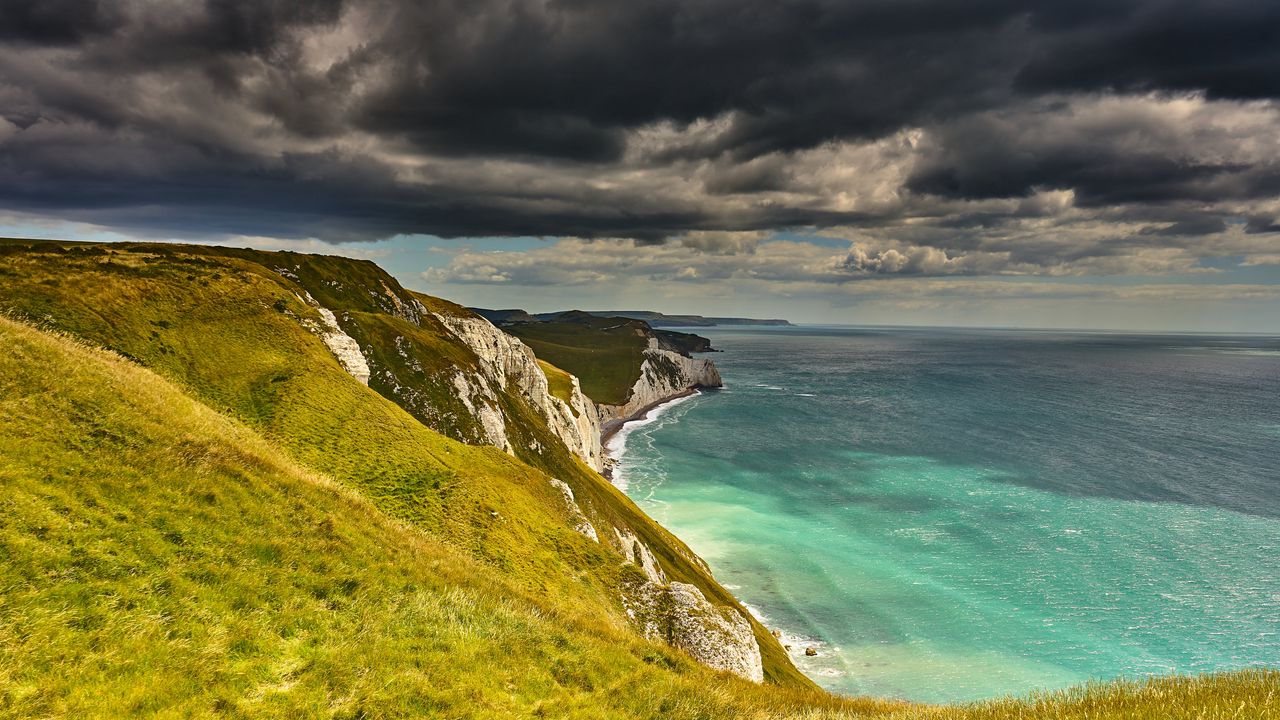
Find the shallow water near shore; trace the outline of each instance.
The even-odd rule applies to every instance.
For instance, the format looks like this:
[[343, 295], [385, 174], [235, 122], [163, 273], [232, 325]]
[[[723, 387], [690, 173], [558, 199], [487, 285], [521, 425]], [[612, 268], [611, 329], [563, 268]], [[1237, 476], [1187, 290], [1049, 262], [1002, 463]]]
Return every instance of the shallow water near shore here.
[[617, 478], [632, 498], [704, 556], [724, 584], [786, 636], [799, 667], [830, 690], [934, 702], [972, 700], [1125, 675], [1198, 672], [1280, 664], [1280, 345], [1276, 338], [831, 328], [699, 329], [725, 353], [713, 355], [728, 387], [689, 398], [626, 428]]

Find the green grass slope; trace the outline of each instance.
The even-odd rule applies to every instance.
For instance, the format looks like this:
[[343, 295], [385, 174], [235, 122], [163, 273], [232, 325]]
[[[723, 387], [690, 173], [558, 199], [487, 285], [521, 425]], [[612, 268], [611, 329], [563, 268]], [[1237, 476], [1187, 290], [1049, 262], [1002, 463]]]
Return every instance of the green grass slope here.
[[[597, 601], [621, 618], [621, 590], [631, 581], [615, 552], [573, 533], [559, 492], [548, 483], [547, 474], [569, 483], [584, 511], [601, 530], [611, 526], [630, 528], [660, 559], [670, 578], [697, 585], [713, 603], [741, 608], [680, 541], [651, 520], [611, 484], [577, 460], [523, 407], [510, 398], [503, 399], [521, 434], [513, 440], [535, 446], [520, 462], [495, 449], [453, 442], [428, 428], [411, 410], [348, 376], [325, 346], [302, 322], [318, 316], [297, 294], [306, 292], [354, 318], [351, 332], [378, 350], [391, 341], [370, 328], [398, 327], [415, 342], [424, 363], [442, 363], [470, 352], [446, 340], [438, 321], [427, 317], [420, 332], [377, 302], [391, 291], [403, 304], [415, 299], [373, 265], [341, 258], [174, 246], [11, 243], [0, 245], [0, 309], [112, 349], [172, 379], [210, 406], [250, 425], [298, 461], [363, 494], [384, 511], [430, 533], [498, 569], [531, 592]], [[815, 685], [797, 671], [765, 627], [753, 622], [770, 681], [811, 690]], [[429, 299], [428, 310], [444, 313], [469, 312], [443, 300]], [[277, 267], [305, 280], [305, 286], [277, 272]], [[376, 270], [358, 286], [353, 279]], [[338, 284], [350, 289], [337, 295]]]
[[623, 404], [628, 400], [631, 388], [640, 377], [644, 349], [649, 346], [640, 321], [609, 318], [589, 318], [583, 322], [546, 322], [509, 325], [502, 328], [531, 347], [539, 358], [578, 377], [584, 394], [598, 403]]
[[551, 394], [567, 403], [571, 402], [573, 391], [573, 384], [572, 375], [543, 360], [539, 360], [538, 364], [548, 382], [548, 389]]
[[534, 593], [418, 529], [390, 518], [362, 497], [300, 466], [243, 425], [212, 411], [158, 376], [116, 356], [0, 318], [0, 487], [0, 550], [0, 715], [7, 717], [227, 716], [370, 717], [406, 716], [729, 717], [818, 706], [873, 707], [787, 691], [777, 693], [707, 670], [667, 649], [639, 639], [608, 611], [586, 598]]

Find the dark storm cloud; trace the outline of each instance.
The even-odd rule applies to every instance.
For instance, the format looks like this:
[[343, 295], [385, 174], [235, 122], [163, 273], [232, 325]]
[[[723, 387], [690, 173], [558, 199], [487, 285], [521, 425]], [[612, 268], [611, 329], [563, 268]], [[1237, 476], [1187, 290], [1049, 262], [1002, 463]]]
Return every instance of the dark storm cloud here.
[[81, 41], [91, 35], [101, 35], [117, 29], [125, 23], [121, 14], [107, 3], [96, 0], [61, 0], [25, 1], [17, 0], [0, 5], [0, 39], [37, 44], [61, 44]]
[[[1146, 242], [1220, 232], [1227, 218], [1248, 218], [1249, 231], [1271, 232], [1280, 180], [1277, 159], [1258, 152], [1255, 135], [1267, 131], [1244, 100], [1271, 106], [1280, 91], [1280, 5], [1271, 2], [926, 0], [653, 0], [646, 2], [478, 0], [213, 0], [157, 3], [138, 0], [7, 0], [0, 10], [0, 209], [89, 221], [139, 233], [313, 236], [335, 240], [383, 238], [389, 234], [626, 236], [651, 243], [690, 231], [751, 231], [803, 226], [865, 226], [927, 216], [937, 229], [966, 228], [953, 242], [981, 246], [982, 230], [1059, 210], [1034, 208], [1044, 191], [1070, 190], [1078, 208], [1124, 208], [1157, 224]], [[1212, 106], [1198, 116], [1163, 123], [1152, 113], [1181, 91], [1251, 117], [1253, 136], [1214, 127]], [[1013, 209], [957, 209], [953, 202], [1022, 198]], [[1095, 100], [1134, 97], [1134, 106], [1115, 110]]]
[[1114, 100], [1079, 106], [1054, 100], [1013, 104], [999, 110], [972, 114], [936, 128], [907, 186], [914, 191], [959, 198], [996, 198], [1029, 195], [1040, 189], [1074, 189], [1077, 204], [1084, 206], [1191, 201], [1206, 203], [1276, 197], [1280, 192], [1280, 157], [1251, 155], [1240, 150], [1254, 140], [1252, 133], [1269, 131], [1266, 127], [1253, 127], [1244, 135], [1228, 127], [1233, 111], [1248, 115], [1251, 105], [1217, 108], [1210, 113], [1181, 114], [1177, 102], [1167, 103], [1163, 111], [1154, 113], [1150, 103]]
[[1048, 32], [1029, 61], [1019, 72], [1017, 86], [1025, 91], [1114, 89], [1143, 91], [1152, 89], [1205, 90], [1211, 98], [1274, 98], [1280, 91], [1280, 13], [1274, 3], [1255, 0], [1226, 0], [1219, 2], [1100, 3], [1089, 7], [1099, 12], [1090, 23], [1071, 16], [1060, 26], [1051, 15], [1039, 15]]

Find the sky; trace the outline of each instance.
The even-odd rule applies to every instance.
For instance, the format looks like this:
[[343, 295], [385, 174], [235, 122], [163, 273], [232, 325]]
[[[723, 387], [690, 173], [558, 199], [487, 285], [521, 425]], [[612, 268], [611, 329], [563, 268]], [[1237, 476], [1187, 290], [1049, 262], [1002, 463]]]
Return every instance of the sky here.
[[587, 0], [7, 0], [0, 4], [0, 234], [9, 236], [182, 241], [341, 254], [375, 259], [413, 288], [485, 307], [621, 309], [788, 318], [798, 322], [1280, 332], [1280, 3], [1257, 0], [641, 0], [602, 2]]

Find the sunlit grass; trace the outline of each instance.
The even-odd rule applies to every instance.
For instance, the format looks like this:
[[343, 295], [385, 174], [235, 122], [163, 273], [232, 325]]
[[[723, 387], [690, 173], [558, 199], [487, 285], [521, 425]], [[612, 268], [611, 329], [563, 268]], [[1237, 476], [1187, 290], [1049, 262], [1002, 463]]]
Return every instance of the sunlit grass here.
[[[669, 649], [639, 639], [589, 596], [533, 595], [492, 568], [385, 515], [354, 493], [295, 464], [248, 428], [216, 414], [162, 379], [120, 358], [0, 319], [0, 477], [3, 493], [0, 538], [5, 559], [0, 578], [0, 713], [9, 717], [115, 717], [138, 714], [261, 716], [283, 714], [358, 716], [546, 714], [575, 717], [629, 717], [635, 713], [693, 717], [715, 708], [728, 710], [759, 691], [735, 679], [716, 675]], [[707, 685], [720, 686], [724, 697], [704, 692]]]
[[538, 360], [539, 365], [548, 382], [548, 389], [551, 395], [569, 403], [572, 397], [573, 387], [572, 375], [543, 360]]

